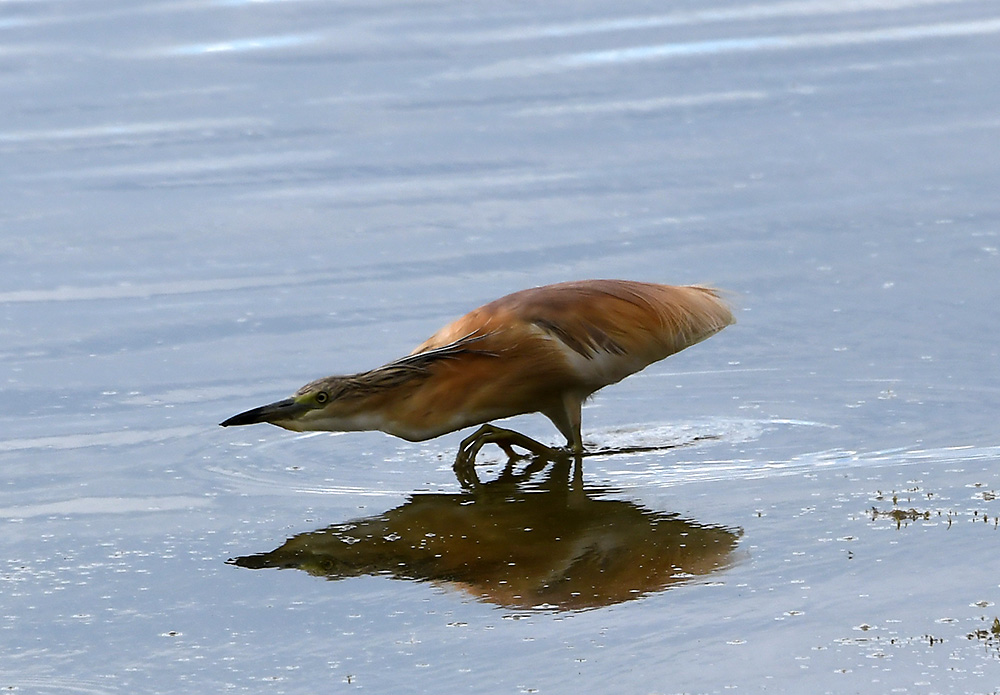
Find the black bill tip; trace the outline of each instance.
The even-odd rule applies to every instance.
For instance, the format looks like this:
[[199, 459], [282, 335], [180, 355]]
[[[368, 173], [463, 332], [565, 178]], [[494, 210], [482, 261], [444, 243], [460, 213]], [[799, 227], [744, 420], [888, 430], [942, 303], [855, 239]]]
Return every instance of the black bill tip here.
[[233, 416], [219, 424], [223, 427], [238, 426], [261, 423], [269, 423], [278, 420], [285, 420], [293, 418], [307, 408], [290, 398], [252, 409]]

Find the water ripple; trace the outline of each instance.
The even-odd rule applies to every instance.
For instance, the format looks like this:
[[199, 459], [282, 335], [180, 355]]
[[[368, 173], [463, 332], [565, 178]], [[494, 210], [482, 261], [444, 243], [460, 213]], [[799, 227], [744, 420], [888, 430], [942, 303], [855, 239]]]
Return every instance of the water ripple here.
[[540, 58], [506, 60], [467, 70], [446, 71], [438, 76], [443, 79], [490, 79], [514, 77], [524, 77], [611, 65], [618, 65], [706, 55], [717, 55], [784, 50], [821, 48], [989, 34], [1000, 32], [1000, 17], [980, 21], [897, 26], [867, 30], [729, 38], [690, 42], [656, 44], [561, 54]]
[[182, 132], [224, 129], [228, 130], [260, 127], [269, 124], [262, 118], [202, 118], [171, 121], [116, 123], [66, 128], [27, 130], [0, 132], [0, 143], [13, 143], [53, 141], [115, 139], [127, 136], [168, 134]]
[[93, 446], [125, 446], [143, 443], [158, 442], [189, 436], [204, 431], [202, 427], [187, 426], [146, 430], [123, 430], [119, 431], [58, 435], [41, 437], [0, 440], [0, 452], [40, 450], [70, 450]]
[[723, 22], [742, 22], [790, 17], [812, 17], [876, 11], [881, 12], [964, 2], [966, 0], [836, 0], [820, 2], [810, 0], [805, 2], [796, 1], [763, 5], [752, 5], [682, 11], [659, 15], [605, 18], [561, 23], [551, 23], [466, 33], [448, 36], [453, 40], [475, 44], [487, 41], [500, 42], [558, 38], [575, 36]]
[[178, 510], [207, 506], [212, 502], [209, 497], [174, 496], [129, 498], [125, 497], [87, 497], [37, 504], [0, 508], [0, 518], [19, 519], [41, 516], [79, 514], [128, 514]]
[[226, 53], [243, 53], [253, 51], [281, 49], [319, 42], [324, 37], [320, 34], [310, 33], [304, 34], [292, 34], [252, 37], [211, 42], [187, 44], [168, 47], [150, 51], [147, 55], [156, 56], [187, 56]]
[[517, 116], [558, 116], [574, 114], [594, 114], [624, 112], [645, 113], [674, 109], [753, 101], [761, 101], [770, 97], [766, 91], [734, 91], [632, 100], [610, 101], [583, 103], [572, 103], [526, 108], [518, 112]]
[[668, 463], [661, 457], [656, 459], [640, 458], [641, 469], [635, 465], [637, 461], [634, 457], [631, 462], [625, 457], [608, 457], [606, 461], [626, 464], [604, 469], [602, 473], [612, 477], [618, 485], [629, 484], [668, 487], [690, 483], [729, 480], [749, 480], [785, 476], [792, 476], [827, 468], [841, 469], [894, 467], [919, 464], [950, 465], [983, 460], [1000, 460], [1000, 445], [956, 445], [926, 449], [902, 447], [864, 452], [847, 449], [832, 449], [806, 453], [783, 459], [768, 459], [752, 458], [729, 460], [672, 461]]
[[138, 283], [122, 283], [113, 285], [83, 286], [63, 286], [49, 288], [0, 292], [0, 303], [19, 303], [65, 301], [87, 301], [111, 299], [141, 299], [150, 297], [254, 289], [284, 286], [295, 286], [311, 280], [318, 280], [321, 276], [317, 275], [306, 278], [302, 276], [279, 276], [248, 278], [228, 278]]

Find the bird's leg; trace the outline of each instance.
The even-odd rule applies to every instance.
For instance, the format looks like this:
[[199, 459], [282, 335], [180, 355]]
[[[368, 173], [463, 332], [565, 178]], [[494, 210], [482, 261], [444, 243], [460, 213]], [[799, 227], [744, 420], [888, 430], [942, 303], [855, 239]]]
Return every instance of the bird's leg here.
[[562, 399], [561, 408], [555, 407], [541, 412], [551, 420], [556, 427], [567, 439], [567, 449], [576, 454], [583, 454], [583, 448], [581, 430], [581, 412], [583, 399], [576, 394], [566, 393]]
[[462, 484], [477, 482], [474, 469], [475, 459], [482, 447], [490, 443], [494, 443], [501, 447], [510, 458], [517, 456], [512, 447], [516, 446], [522, 448], [543, 459], [551, 460], [563, 455], [559, 450], [546, 446], [527, 436], [512, 430], [501, 428], [488, 424], [484, 424], [470, 436], [462, 441], [453, 467]]

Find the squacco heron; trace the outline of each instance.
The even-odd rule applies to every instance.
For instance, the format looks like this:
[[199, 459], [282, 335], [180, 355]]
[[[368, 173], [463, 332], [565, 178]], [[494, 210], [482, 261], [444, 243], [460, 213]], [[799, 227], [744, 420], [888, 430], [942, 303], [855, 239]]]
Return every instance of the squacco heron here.
[[368, 372], [317, 379], [300, 388], [292, 397], [238, 414], [221, 423], [222, 427], [267, 422], [292, 431], [345, 431], [378, 430], [411, 441], [422, 441], [471, 426], [483, 425], [462, 442], [455, 465], [459, 477], [468, 480], [477, 453], [486, 443], [495, 443], [513, 456], [513, 445], [548, 458], [560, 452], [517, 432], [483, 423], [535, 411], [548, 417], [566, 438], [568, 450], [582, 455], [581, 405], [596, 391], [707, 338], [734, 322], [730, 309], [714, 289], [698, 286], [675, 286], [620, 280], [588, 280], [555, 284], [516, 292], [487, 304], [446, 325], [408, 355]]

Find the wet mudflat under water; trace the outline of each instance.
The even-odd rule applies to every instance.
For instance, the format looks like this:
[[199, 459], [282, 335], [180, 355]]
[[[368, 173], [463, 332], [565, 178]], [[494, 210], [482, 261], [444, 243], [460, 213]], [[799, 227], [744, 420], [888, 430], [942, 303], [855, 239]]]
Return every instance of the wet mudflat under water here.
[[[0, 229], [0, 528], [0, 687], [16, 692], [579, 692], [1000, 692], [998, 345], [1000, 93], [995, 88], [1000, 11], [990, 1], [804, 2], [493, 6], [456, 3], [164, 2], [22, 3], [1, 8]], [[591, 447], [639, 448], [635, 453], [587, 456], [581, 472], [563, 464], [507, 471], [498, 449], [483, 451], [482, 491], [462, 490], [450, 468], [461, 433], [414, 445], [376, 433], [296, 435], [264, 426], [223, 431], [215, 423], [329, 373], [362, 371], [406, 353], [446, 321], [494, 297], [532, 285], [586, 277], [713, 283], [728, 289], [740, 323], [700, 345], [600, 393], [584, 411], [584, 441]], [[545, 442], [560, 438], [540, 415], [510, 423]]]

